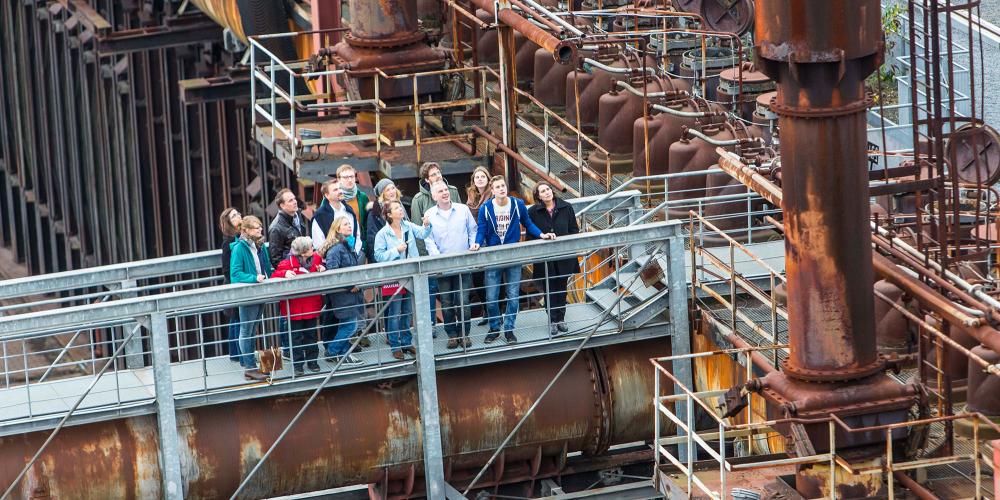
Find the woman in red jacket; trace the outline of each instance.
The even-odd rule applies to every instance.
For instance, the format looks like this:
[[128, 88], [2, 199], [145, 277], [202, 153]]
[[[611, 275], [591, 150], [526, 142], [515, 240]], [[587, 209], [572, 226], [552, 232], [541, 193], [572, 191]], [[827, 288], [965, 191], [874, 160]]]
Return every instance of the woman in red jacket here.
[[[281, 316], [290, 320], [292, 353], [292, 362], [295, 375], [303, 375], [306, 367], [312, 372], [319, 372], [317, 340], [318, 321], [323, 305], [322, 295], [311, 295], [282, 301], [280, 303]], [[308, 237], [299, 237], [292, 241], [289, 256], [280, 261], [271, 278], [290, 278], [300, 275], [325, 271], [321, 258], [313, 249], [312, 239]]]

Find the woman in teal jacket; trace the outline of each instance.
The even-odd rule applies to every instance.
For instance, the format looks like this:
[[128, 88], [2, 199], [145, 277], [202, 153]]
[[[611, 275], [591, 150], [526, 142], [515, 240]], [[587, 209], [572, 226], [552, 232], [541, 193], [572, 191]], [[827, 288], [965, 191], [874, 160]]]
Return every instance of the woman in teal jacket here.
[[[240, 236], [231, 245], [230, 275], [232, 283], [258, 283], [267, 279], [273, 271], [262, 234], [262, 223], [256, 216], [243, 217], [240, 227]], [[253, 351], [256, 327], [261, 316], [263, 304], [252, 304], [239, 307], [240, 328], [239, 343], [241, 357], [240, 362], [245, 371], [245, 378], [252, 380], [262, 380], [267, 377], [257, 369]]]

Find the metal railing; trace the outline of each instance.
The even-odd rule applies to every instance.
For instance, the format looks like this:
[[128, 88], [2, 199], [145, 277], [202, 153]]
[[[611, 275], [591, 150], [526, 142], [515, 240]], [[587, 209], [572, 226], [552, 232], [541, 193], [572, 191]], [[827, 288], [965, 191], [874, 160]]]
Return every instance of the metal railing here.
[[[82, 383], [97, 376], [99, 369], [129, 333], [139, 328], [123, 358], [115, 361], [79, 409], [83, 413], [116, 411], [154, 402], [155, 339], [166, 338], [174, 397], [196, 404], [230, 398], [233, 388], [261, 389], [258, 382], [245, 380], [242, 368], [231, 360], [233, 335], [228, 332], [253, 323], [261, 327], [245, 335], [255, 350], [272, 346], [292, 347], [286, 367], [273, 377], [275, 390], [291, 390], [316, 377], [314, 373], [296, 374], [292, 365], [316, 360], [325, 373], [331, 365], [322, 353], [303, 360], [303, 353], [332, 347], [333, 331], [343, 320], [343, 309], [327, 306], [313, 324], [277, 312], [277, 302], [338, 292], [355, 287], [373, 299], [357, 310], [357, 332], [369, 325], [371, 346], [357, 355], [365, 363], [343, 367], [344, 374], [369, 379], [411, 371], [412, 359], [398, 360], [384, 343], [388, 335], [386, 321], [371, 314], [383, 304], [379, 292], [383, 284], [401, 282], [406, 286], [416, 275], [440, 280], [459, 274], [466, 276], [498, 268], [533, 265], [535, 275], [517, 280], [522, 306], [510, 331], [517, 336], [517, 345], [503, 346], [505, 339], [487, 345], [488, 326], [475, 324], [485, 315], [476, 311], [484, 306], [486, 294], [483, 283], [463, 284], [471, 299], [438, 308], [442, 314], [456, 311], [455, 318], [437, 327], [439, 339], [434, 343], [435, 356], [443, 363], [468, 364], [520, 356], [517, 349], [551, 349], [563, 343], [569, 344], [608, 308], [608, 302], [578, 281], [568, 280], [565, 331], [553, 330], [549, 315], [553, 294], [549, 287], [570, 276], [552, 276], [547, 267], [532, 264], [561, 259], [576, 259], [598, 248], [609, 250], [618, 261], [683, 259], [678, 223], [659, 223], [622, 231], [593, 232], [544, 241], [507, 245], [473, 252], [368, 265], [287, 279], [272, 279], [257, 285], [230, 285], [133, 298], [0, 318], [4, 396], [0, 398], [0, 433], [35, 427], [34, 421], [50, 422], [67, 411], [62, 402], [78, 393]], [[653, 294], [619, 307], [593, 336], [595, 344], [618, 342], [622, 333], [633, 336], [666, 334], [662, 327], [625, 331], [621, 313], [663, 296]], [[211, 319], [226, 311], [254, 304], [270, 304], [259, 317], [214, 324]], [[472, 345], [447, 348], [447, 332], [465, 325]], [[413, 317], [430, 315], [430, 297], [413, 295], [402, 299], [412, 303]], [[661, 284], [684, 279], [676, 266], [664, 266]], [[653, 321], [660, 325], [687, 311], [673, 311], [670, 316]], [[149, 315], [161, 315], [163, 328], [157, 330]], [[673, 255], [660, 243], [676, 239]], [[52, 341], [70, 335], [75, 339], [63, 346]], [[581, 271], [590, 272], [584, 262]]]
[[[286, 62], [262, 45], [262, 41], [313, 36], [328, 36], [339, 29], [284, 33], [249, 37], [252, 74], [251, 82], [252, 125], [261, 120], [269, 126], [270, 144], [275, 145], [279, 141], [288, 141], [293, 159], [303, 158], [305, 150], [319, 149], [337, 143], [372, 143], [377, 153], [385, 146], [397, 148], [412, 147], [416, 149], [416, 161], [421, 162], [421, 146], [450, 141], [470, 141], [473, 137], [472, 132], [426, 136], [421, 130], [427, 113], [449, 108], [477, 107], [484, 120], [488, 117], [487, 95], [485, 91], [486, 67], [466, 67], [398, 74], [388, 74], [377, 68], [372, 70], [373, 94], [369, 99], [337, 100], [337, 96], [331, 93], [296, 95], [296, 81], [321, 79], [327, 82], [351, 72], [345, 69], [304, 71], [305, 61]], [[413, 89], [412, 104], [402, 107], [413, 113], [414, 135], [412, 139], [396, 140], [386, 133], [381, 115], [391, 109], [383, 99], [381, 87], [391, 80], [411, 80]], [[454, 99], [421, 104], [417, 90], [419, 78], [459, 75], [484, 83], [478, 97]], [[312, 129], [303, 136], [303, 123], [315, 123], [310, 119], [322, 115], [335, 115], [342, 111], [371, 112], [374, 118], [374, 129], [368, 133], [341, 133], [316, 137]], [[264, 55], [264, 61], [258, 61], [257, 51]], [[258, 99], [258, 84], [263, 90]], [[286, 109], [287, 118], [279, 115]]]
[[[656, 396], [653, 401], [656, 411], [654, 431], [655, 455], [654, 484], [662, 489], [671, 480], [661, 469], [661, 465], [672, 465], [684, 476], [688, 494], [702, 493], [714, 499], [730, 498], [726, 475], [734, 472], [788, 465], [827, 464], [829, 468], [830, 499], [836, 499], [838, 481], [843, 477], [876, 474], [886, 474], [888, 499], [895, 498], [893, 473], [971, 461], [974, 467], [975, 499], [982, 498], [982, 457], [979, 435], [980, 426], [1000, 432], [1000, 427], [979, 413], [966, 413], [877, 426], [853, 427], [834, 414], [827, 417], [810, 419], [790, 418], [753, 421], [753, 398], [762, 398], [750, 391], [747, 395], [747, 414], [743, 423], [735, 423], [732, 418], [723, 418], [713, 400], [727, 391], [695, 391], [678, 380], [667, 365], [672, 362], [721, 355], [743, 357], [749, 381], [752, 353], [787, 348], [783, 345], [768, 345], [653, 358]], [[973, 430], [973, 452], [933, 458], [894, 461], [893, 432], [899, 429], [927, 426], [942, 422], [968, 420]], [[746, 438], [751, 441], [763, 436], [769, 439], [778, 438], [773, 429], [780, 424], [827, 424], [830, 445], [828, 452], [777, 459], [763, 457], [759, 460], [748, 460], [746, 454], [738, 464], [727, 452], [736, 440]], [[883, 432], [887, 438], [880, 464], [858, 467], [838, 454], [837, 433], [853, 434]], [[699, 451], [718, 463], [718, 489], [711, 488], [702, 478], [695, 474], [694, 463]], [[659, 420], [664, 417], [673, 422], [684, 435], [677, 437], [661, 437]], [[700, 431], [695, 428], [695, 407], [714, 421], [712, 429]], [[685, 456], [678, 456], [667, 447], [683, 443], [687, 445]], [[675, 389], [672, 395], [660, 396], [660, 389], [671, 385]], [[754, 447], [747, 447], [751, 454]]]

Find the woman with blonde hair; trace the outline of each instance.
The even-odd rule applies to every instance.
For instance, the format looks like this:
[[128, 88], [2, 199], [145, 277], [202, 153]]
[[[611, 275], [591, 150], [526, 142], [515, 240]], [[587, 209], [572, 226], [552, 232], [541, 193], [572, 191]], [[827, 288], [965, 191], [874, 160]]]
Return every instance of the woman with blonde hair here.
[[[327, 357], [333, 362], [345, 355], [344, 364], [351, 365], [360, 365], [364, 362], [352, 355], [346, 355], [351, 345], [348, 341], [357, 331], [358, 321], [363, 312], [364, 296], [357, 286], [331, 292], [325, 296], [329, 322], [324, 322], [323, 337]], [[361, 254], [355, 251], [352, 219], [340, 217], [333, 221], [327, 240], [320, 249], [325, 255], [325, 265], [328, 270], [344, 269], [361, 265]]]

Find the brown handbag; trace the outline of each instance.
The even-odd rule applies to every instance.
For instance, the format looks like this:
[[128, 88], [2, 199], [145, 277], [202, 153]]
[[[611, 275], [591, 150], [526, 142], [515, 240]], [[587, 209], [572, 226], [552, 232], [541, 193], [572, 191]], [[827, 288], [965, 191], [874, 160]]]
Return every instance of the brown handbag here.
[[272, 376], [274, 372], [279, 371], [283, 368], [283, 358], [282, 360], [280, 349], [276, 347], [271, 347], [266, 349], [256, 351], [255, 355], [260, 372], [267, 375]]

